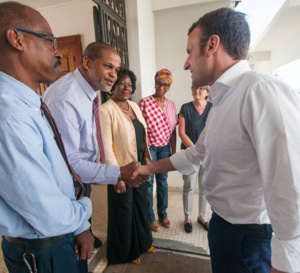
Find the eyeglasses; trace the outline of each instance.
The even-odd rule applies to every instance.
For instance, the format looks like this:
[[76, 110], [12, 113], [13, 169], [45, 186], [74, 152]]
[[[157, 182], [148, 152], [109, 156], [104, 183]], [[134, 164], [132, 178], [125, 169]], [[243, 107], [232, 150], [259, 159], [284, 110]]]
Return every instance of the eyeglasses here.
[[205, 90], [209, 91], [207, 89], [202, 87], [198, 87], [198, 88], [193, 87], [191, 88], [192, 92], [199, 91], [200, 92]]
[[19, 28], [15, 28], [16, 30], [32, 34], [36, 36], [44, 39], [52, 43], [54, 51], [58, 50], [57, 49], [57, 38], [51, 34], [45, 34], [39, 33], [24, 29]]
[[162, 85], [164, 89], [166, 89], [170, 87], [170, 84], [165, 83], [161, 83], [157, 82], [155, 84], [159, 89]]
[[127, 83], [123, 82], [119, 82], [118, 84], [122, 89], [126, 87], [124, 86], [127, 86], [129, 90], [130, 88], [132, 91], [132, 84]]

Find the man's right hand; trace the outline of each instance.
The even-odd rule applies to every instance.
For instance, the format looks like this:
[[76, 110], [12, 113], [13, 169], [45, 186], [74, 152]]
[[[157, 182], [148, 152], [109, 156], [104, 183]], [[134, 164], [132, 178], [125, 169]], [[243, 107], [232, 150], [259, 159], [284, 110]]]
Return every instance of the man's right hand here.
[[152, 174], [149, 169], [149, 165], [150, 166], [153, 164], [150, 162], [146, 165], [142, 165], [144, 166], [138, 165], [136, 169], [133, 173], [131, 177], [132, 179], [136, 179], [139, 176], [148, 176], [148, 177], [152, 175]]
[[140, 164], [141, 163], [136, 162], [132, 162], [124, 166], [120, 167], [121, 177], [122, 180], [126, 182], [126, 184], [127, 184], [132, 187], [138, 187], [147, 180], [149, 179], [149, 176], [147, 175], [139, 175], [134, 178], [136, 179], [133, 179], [131, 178], [132, 174]]

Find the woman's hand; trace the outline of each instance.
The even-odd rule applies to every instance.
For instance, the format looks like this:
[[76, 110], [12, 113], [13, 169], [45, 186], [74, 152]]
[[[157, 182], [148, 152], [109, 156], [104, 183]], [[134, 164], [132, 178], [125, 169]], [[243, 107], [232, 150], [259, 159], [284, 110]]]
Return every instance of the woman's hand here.
[[115, 191], [119, 194], [122, 194], [126, 192], [126, 189], [125, 182], [121, 180], [122, 181], [118, 181], [115, 185], [114, 187]]
[[147, 158], [145, 158], [145, 162], [147, 166], [148, 165], [151, 164], [151, 160]]

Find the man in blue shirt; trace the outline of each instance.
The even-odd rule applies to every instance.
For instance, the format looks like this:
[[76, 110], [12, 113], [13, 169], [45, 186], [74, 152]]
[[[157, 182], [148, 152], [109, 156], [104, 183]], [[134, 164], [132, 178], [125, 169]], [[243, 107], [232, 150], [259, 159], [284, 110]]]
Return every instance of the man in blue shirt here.
[[[86, 258], [90, 258], [93, 247], [93, 239], [89, 230], [90, 225], [88, 221], [92, 212], [92, 207], [90, 199], [86, 197], [76, 200], [72, 178], [54, 139], [53, 132], [40, 108], [41, 100], [36, 91], [40, 83], [50, 83], [56, 80], [60, 73], [60, 60], [62, 56], [57, 50], [57, 42], [48, 23], [40, 13], [28, 7], [15, 2], [5, 2], [0, 4], [0, 149], [0, 234], [3, 235], [2, 248], [5, 262], [9, 272], [28, 272], [28, 268], [23, 261], [24, 257], [32, 269], [36, 267], [39, 272], [53, 272], [70, 273], [87, 272]], [[77, 263], [78, 254], [84, 262]], [[79, 253], [73, 249], [75, 241], [75, 249], [79, 249]]]
[[[83, 54], [83, 60], [77, 69], [73, 72], [69, 73], [58, 80], [49, 87], [44, 94], [43, 98], [50, 110], [55, 120], [62, 137], [65, 147], [68, 159], [75, 172], [80, 175], [85, 185], [85, 190], [84, 195], [89, 197], [91, 192], [91, 183], [108, 184], [115, 184], [122, 180], [132, 186], [131, 181], [131, 174], [135, 168], [135, 164], [131, 163], [123, 167], [101, 164], [96, 162], [98, 151], [96, 126], [100, 124], [95, 121], [95, 117], [93, 109], [94, 100], [98, 98], [98, 90], [109, 92], [117, 78], [117, 74], [120, 64], [120, 58], [115, 49], [111, 46], [98, 42], [93, 42], [87, 46]], [[95, 237], [94, 247], [100, 247], [102, 243], [99, 239]]]

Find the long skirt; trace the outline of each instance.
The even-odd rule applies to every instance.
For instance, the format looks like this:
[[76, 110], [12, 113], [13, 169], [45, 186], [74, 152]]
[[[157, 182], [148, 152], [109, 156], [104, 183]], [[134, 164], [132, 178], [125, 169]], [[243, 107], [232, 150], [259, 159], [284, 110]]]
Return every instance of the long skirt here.
[[147, 209], [147, 183], [144, 183], [137, 188], [133, 188], [126, 185], [126, 193], [121, 194], [116, 193], [113, 185], [108, 185], [108, 219], [107, 242], [107, 258], [109, 264], [126, 263], [130, 262], [140, 257], [141, 254], [146, 253], [148, 249], [152, 246], [152, 234]]

